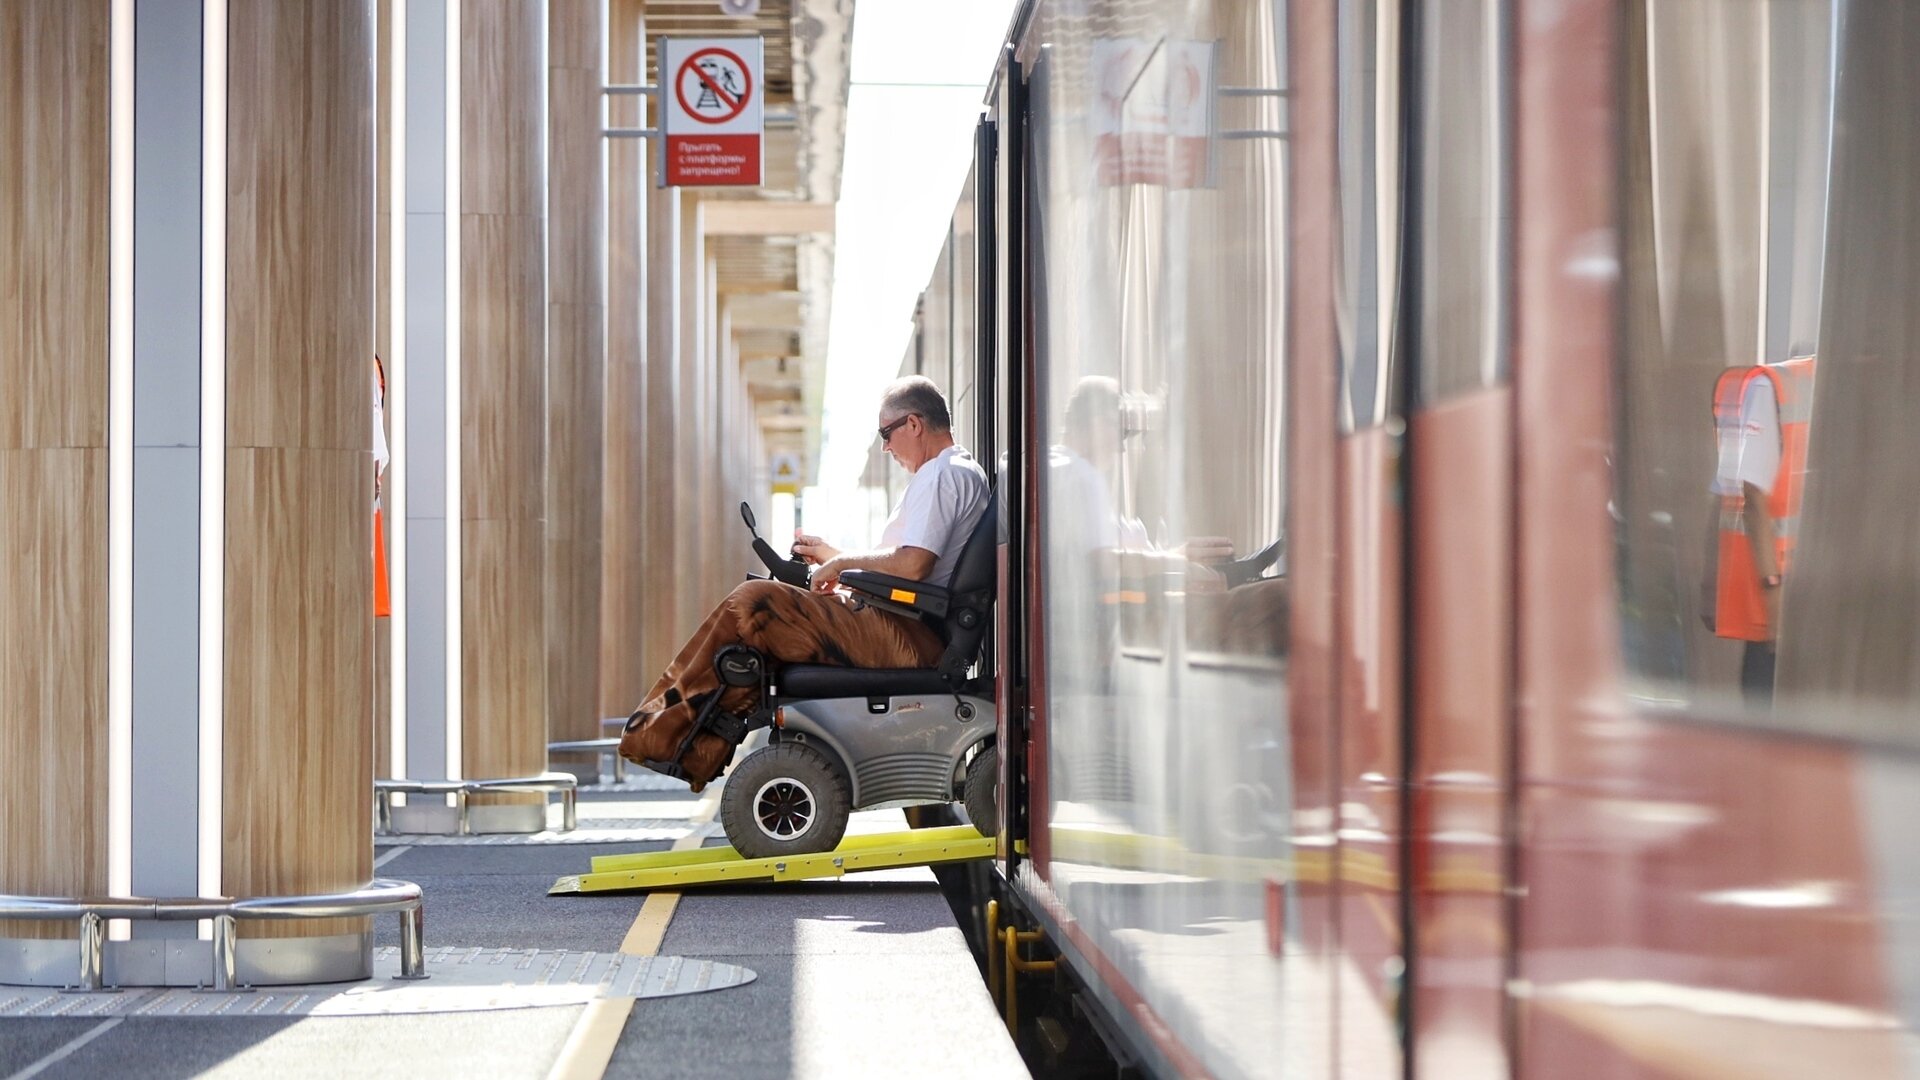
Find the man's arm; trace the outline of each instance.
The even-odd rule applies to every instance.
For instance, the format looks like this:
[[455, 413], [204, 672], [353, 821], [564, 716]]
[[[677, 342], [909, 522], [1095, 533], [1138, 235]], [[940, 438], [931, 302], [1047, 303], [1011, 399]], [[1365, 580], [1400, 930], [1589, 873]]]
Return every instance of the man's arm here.
[[814, 570], [811, 580], [813, 591], [826, 593], [838, 587], [840, 574], [848, 570], [871, 570], [910, 580], [924, 580], [936, 564], [937, 556], [928, 549], [912, 546], [902, 546], [891, 550], [835, 555], [821, 564]]
[[1778, 581], [1781, 573], [1775, 541], [1775, 523], [1766, 506], [1768, 497], [1752, 482], [1742, 484], [1743, 498], [1742, 516], [1755, 571], [1759, 578], [1768, 617], [1768, 626], [1777, 636], [1779, 593], [1778, 585], [1769, 585], [1768, 581]]

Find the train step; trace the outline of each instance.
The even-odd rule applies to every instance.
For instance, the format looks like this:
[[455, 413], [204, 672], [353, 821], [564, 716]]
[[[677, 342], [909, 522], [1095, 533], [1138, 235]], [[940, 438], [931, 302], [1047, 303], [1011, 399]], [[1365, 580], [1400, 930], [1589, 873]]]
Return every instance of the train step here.
[[833, 878], [856, 872], [969, 861], [994, 857], [997, 851], [996, 839], [983, 836], [972, 826], [962, 825], [845, 837], [832, 852], [747, 859], [730, 846], [595, 857], [590, 873], [560, 877], [549, 890], [549, 895], [675, 889], [707, 885], [765, 881], [778, 883]]

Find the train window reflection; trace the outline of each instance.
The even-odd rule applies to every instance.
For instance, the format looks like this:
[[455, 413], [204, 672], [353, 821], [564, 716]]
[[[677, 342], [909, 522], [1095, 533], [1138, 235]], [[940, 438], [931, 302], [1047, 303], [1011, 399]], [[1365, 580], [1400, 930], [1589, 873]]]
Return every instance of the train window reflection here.
[[1708, 716], [1737, 714], [1778, 724], [1912, 740], [1920, 539], [1911, 492], [1920, 489], [1920, 443], [1906, 414], [1920, 391], [1920, 325], [1912, 311], [1919, 248], [1904, 199], [1919, 152], [1904, 115], [1911, 57], [1883, 45], [1903, 5], [1773, 0], [1748, 4], [1629, 5], [1626, 77], [1621, 394], [1615, 457], [1624, 656], [1634, 691], [1646, 700]]
[[1417, 389], [1422, 404], [1495, 384], [1505, 378], [1506, 251], [1510, 213], [1506, 193], [1508, 67], [1503, 63], [1506, 14], [1502, 0], [1449, 0], [1422, 8], [1418, 102], [1421, 173], [1418, 244], [1420, 331]]
[[1399, 380], [1393, 377], [1399, 295], [1401, 212], [1400, 186], [1395, 180], [1401, 169], [1399, 63], [1400, 5], [1373, 0], [1343, 0], [1339, 20], [1340, 78], [1338, 108], [1338, 193], [1340, 200], [1340, 273], [1337, 311], [1343, 388], [1339, 419], [1343, 433], [1376, 426], [1400, 414]]

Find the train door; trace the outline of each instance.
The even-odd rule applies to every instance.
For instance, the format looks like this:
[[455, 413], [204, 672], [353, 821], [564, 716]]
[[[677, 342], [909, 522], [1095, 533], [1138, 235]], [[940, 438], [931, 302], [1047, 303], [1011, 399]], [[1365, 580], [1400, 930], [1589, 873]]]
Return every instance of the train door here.
[[1334, 1034], [1331, 1052], [1337, 1076], [1397, 1076], [1405, 1070], [1406, 982], [1411, 954], [1403, 892], [1407, 857], [1404, 798], [1410, 756], [1406, 712], [1405, 592], [1407, 315], [1411, 301], [1404, 265], [1404, 54], [1407, 36], [1398, 2], [1347, 0], [1336, 5], [1294, 5], [1291, 25], [1296, 189], [1293, 309], [1295, 498], [1292, 531], [1296, 576], [1294, 700], [1296, 743], [1316, 752], [1300, 756], [1295, 818], [1322, 831], [1297, 842], [1317, 857], [1297, 859], [1305, 933], [1324, 950]]
[[1409, 1076], [1499, 1076], [1509, 1068], [1505, 993], [1511, 942], [1506, 893], [1512, 731], [1513, 399], [1509, 374], [1510, 120], [1509, 4], [1502, 0], [1464, 0], [1443, 6], [1420, 5], [1403, 33], [1405, 120], [1402, 367], [1407, 405], [1405, 538], [1408, 771], [1404, 900], [1411, 961], [1406, 1018]]
[[1484, 0], [1435, 7], [1374, 0], [1294, 9], [1296, 258], [1302, 270], [1293, 277], [1295, 384], [1295, 739], [1299, 746], [1297, 818], [1326, 821], [1324, 867], [1301, 860], [1302, 912], [1325, 920], [1307, 931], [1327, 945], [1339, 1075], [1495, 1075], [1505, 1069], [1507, 786], [1511, 738], [1511, 400], [1507, 377], [1506, 4]]
[[1333, 947], [1328, 958], [1337, 1075], [1378, 1076], [1402, 1073], [1406, 970], [1410, 952], [1402, 897], [1407, 736], [1404, 720], [1405, 307], [1409, 298], [1403, 279], [1403, 85], [1401, 5], [1387, 0], [1348, 0], [1335, 6], [1295, 5], [1301, 198], [1295, 228], [1310, 229], [1309, 191], [1317, 187], [1331, 227], [1305, 255], [1323, 267], [1324, 282], [1309, 283], [1309, 263], [1294, 275], [1299, 339], [1293, 352], [1303, 392], [1295, 395], [1297, 498], [1293, 512], [1297, 578], [1316, 595], [1298, 611], [1298, 638], [1315, 642], [1311, 680], [1304, 670], [1295, 685], [1302, 729], [1315, 731], [1323, 774], [1312, 787], [1326, 805], [1296, 807], [1296, 815], [1326, 827], [1324, 864], [1300, 860], [1298, 880], [1319, 885]]

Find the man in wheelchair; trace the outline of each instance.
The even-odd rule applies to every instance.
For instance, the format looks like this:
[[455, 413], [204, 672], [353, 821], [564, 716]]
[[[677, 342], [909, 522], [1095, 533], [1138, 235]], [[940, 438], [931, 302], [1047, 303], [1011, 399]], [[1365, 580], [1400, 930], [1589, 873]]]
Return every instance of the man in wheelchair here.
[[724, 769], [744, 731], [739, 721], [761, 705], [762, 679], [722, 679], [730, 648], [743, 647], [773, 662], [865, 668], [932, 668], [947, 646], [933, 626], [903, 609], [887, 610], [884, 599], [862, 601], [841, 588], [843, 574], [872, 580], [947, 584], [988, 505], [990, 492], [984, 470], [953, 440], [948, 404], [931, 380], [912, 376], [889, 385], [880, 402], [878, 434], [887, 453], [912, 476], [907, 488], [884, 528], [878, 550], [856, 553], [839, 551], [815, 536], [797, 535], [792, 553], [813, 567], [808, 590], [774, 580], [750, 580], [735, 588], [711, 613], [663, 673], [626, 726], [619, 752], [634, 763], [684, 778], [697, 792]]

